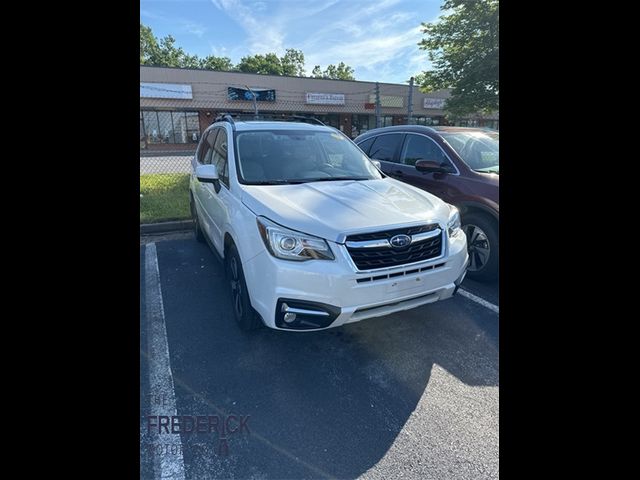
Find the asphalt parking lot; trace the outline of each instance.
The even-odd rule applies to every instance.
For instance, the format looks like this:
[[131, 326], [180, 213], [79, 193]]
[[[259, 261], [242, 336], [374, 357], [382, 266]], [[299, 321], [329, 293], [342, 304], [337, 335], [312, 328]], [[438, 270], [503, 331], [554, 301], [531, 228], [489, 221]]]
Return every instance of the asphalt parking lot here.
[[[190, 233], [140, 241], [141, 478], [242, 479], [339, 478], [479, 479], [498, 478], [499, 324], [497, 284], [479, 284], [468, 279], [462, 284], [466, 294], [438, 303], [321, 332], [293, 333], [263, 329], [249, 334], [241, 332], [234, 324], [228, 290], [221, 264], [207, 246], [196, 242]], [[175, 421], [177, 431], [156, 424], [164, 422]]]

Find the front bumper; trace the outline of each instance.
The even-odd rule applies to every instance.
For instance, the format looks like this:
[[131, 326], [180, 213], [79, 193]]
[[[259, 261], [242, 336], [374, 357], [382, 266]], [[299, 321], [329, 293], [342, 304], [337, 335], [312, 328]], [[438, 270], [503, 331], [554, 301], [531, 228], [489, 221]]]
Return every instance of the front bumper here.
[[[414, 308], [453, 296], [464, 278], [468, 261], [465, 235], [449, 240], [448, 255], [438, 259], [366, 273], [355, 272], [351, 264], [345, 260], [347, 253], [339, 252], [335, 261], [313, 260], [300, 263], [276, 259], [265, 250], [243, 264], [244, 271], [253, 307], [261, 316], [265, 324], [271, 328], [294, 331], [307, 331], [320, 330]], [[295, 313], [295, 320], [285, 321], [285, 313]]]

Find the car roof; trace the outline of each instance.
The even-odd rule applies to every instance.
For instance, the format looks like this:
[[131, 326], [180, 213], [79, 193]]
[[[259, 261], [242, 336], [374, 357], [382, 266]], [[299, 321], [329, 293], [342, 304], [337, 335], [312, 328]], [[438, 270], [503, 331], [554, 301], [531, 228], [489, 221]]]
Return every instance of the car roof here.
[[[337, 130], [332, 127], [316, 124], [312, 124], [301, 122], [275, 121], [264, 121], [260, 120], [244, 121], [239, 120], [234, 122], [236, 132], [237, 131], [250, 131], [261, 130], [269, 131], [278, 130], [293, 130], [325, 131], [334, 132]], [[214, 124], [223, 124], [229, 122], [221, 121]]]
[[355, 140], [362, 139], [382, 133], [400, 132], [430, 133], [465, 132], [481, 132], [487, 134], [493, 133], [497, 134], [498, 130], [492, 130], [480, 127], [469, 127], [447, 126], [435, 126], [413, 125], [396, 125], [392, 126], [382, 127], [369, 130], [358, 136]]
[[437, 126], [433, 127], [436, 131], [441, 132], [468, 132], [497, 133], [499, 131], [481, 127], [471, 127], [449, 126]]
[[397, 125], [395, 126], [390, 126], [377, 128], [369, 130], [359, 135], [356, 139], [364, 138], [382, 133], [399, 132], [411, 132], [422, 133], [435, 132], [435, 130], [431, 127], [419, 125]]

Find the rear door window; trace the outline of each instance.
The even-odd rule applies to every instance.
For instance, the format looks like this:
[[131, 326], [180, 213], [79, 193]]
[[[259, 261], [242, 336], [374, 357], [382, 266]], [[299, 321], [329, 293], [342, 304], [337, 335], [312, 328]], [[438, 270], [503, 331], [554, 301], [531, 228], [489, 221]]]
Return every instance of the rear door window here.
[[369, 156], [370, 158], [382, 161], [398, 163], [398, 157], [397, 153], [404, 134], [398, 133], [393, 134], [383, 134], [376, 137], [370, 149]]
[[430, 138], [423, 135], [411, 134], [407, 134], [406, 138], [400, 158], [401, 163], [413, 166], [417, 160], [426, 160], [435, 162], [440, 165], [446, 167], [455, 173], [455, 169], [451, 164], [441, 148]]

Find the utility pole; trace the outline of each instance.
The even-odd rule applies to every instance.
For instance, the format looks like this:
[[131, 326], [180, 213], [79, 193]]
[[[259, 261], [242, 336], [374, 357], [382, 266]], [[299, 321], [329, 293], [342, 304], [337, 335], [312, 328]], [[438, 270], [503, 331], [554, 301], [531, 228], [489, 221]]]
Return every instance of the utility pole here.
[[410, 79], [409, 89], [408, 102], [408, 115], [407, 124], [412, 126], [413, 122], [412, 118], [413, 108], [412, 104], [413, 96], [414, 76], [413, 78], [413, 75]]
[[381, 110], [380, 97], [379, 84], [380, 83], [376, 82], [376, 105], [375, 109], [376, 119], [376, 128], [380, 128], [381, 126]]
[[252, 95], [254, 107], [254, 119], [257, 120], [259, 119], [258, 112], [257, 101], [257, 97], [255, 93], [246, 85], [245, 86], [245, 87]]

